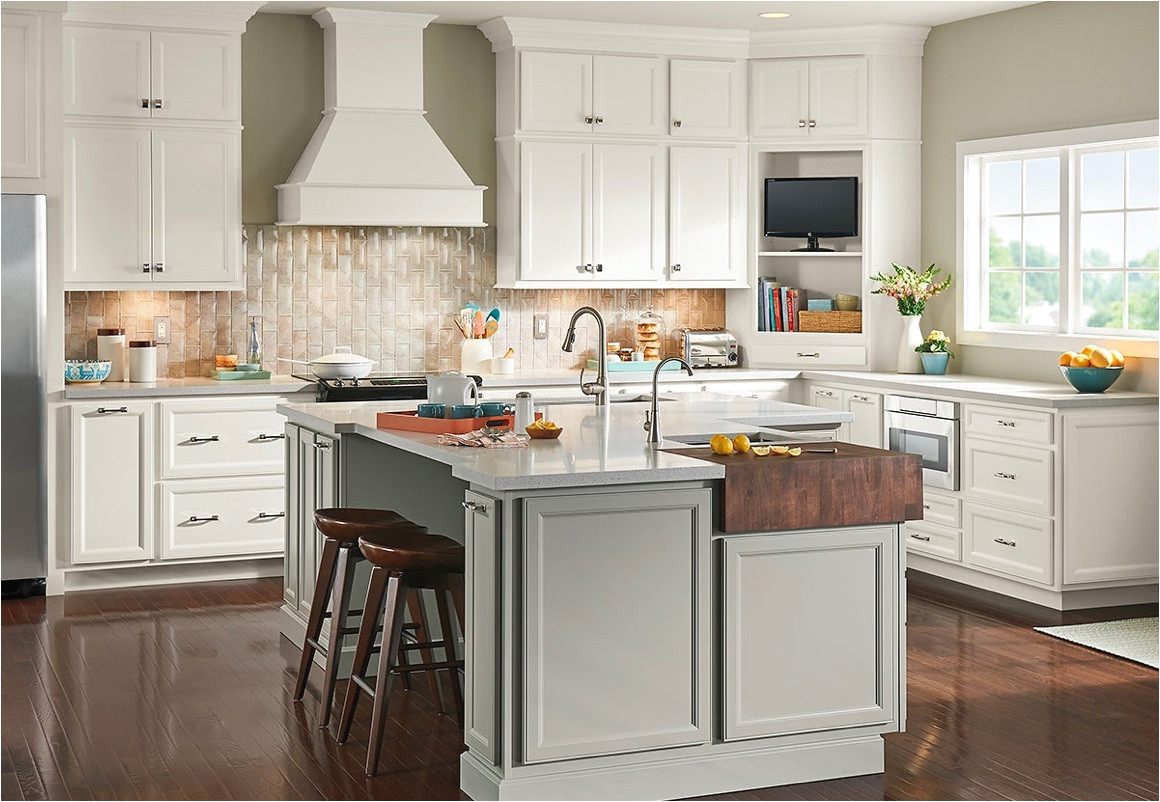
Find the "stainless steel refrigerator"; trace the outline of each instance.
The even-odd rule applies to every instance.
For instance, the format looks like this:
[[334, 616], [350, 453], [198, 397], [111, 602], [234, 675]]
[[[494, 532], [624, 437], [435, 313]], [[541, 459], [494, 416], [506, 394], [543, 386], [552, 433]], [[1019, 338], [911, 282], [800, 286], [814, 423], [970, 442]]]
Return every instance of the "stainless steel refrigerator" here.
[[46, 312], [45, 196], [41, 195], [3, 194], [0, 215], [2, 238], [0, 280], [0, 486], [0, 566], [4, 597], [43, 593], [46, 570], [46, 388], [43, 362]]

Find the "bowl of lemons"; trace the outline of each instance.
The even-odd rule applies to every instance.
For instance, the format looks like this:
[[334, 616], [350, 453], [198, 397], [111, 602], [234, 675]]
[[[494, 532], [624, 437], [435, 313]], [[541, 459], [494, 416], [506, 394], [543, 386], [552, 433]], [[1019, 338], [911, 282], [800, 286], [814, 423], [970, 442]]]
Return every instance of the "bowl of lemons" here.
[[1067, 351], [1060, 356], [1058, 362], [1060, 370], [1069, 383], [1080, 393], [1102, 393], [1111, 387], [1119, 378], [1123, 371], [1125, 362], [1123, 354], [1116, 350], [1088, 344], [1079, 352]]
[[528, 435], [534, 439], [558, 439], [562, 433], [563, 429], [553, 422], [546, 419], [538, 419], [524, 429]]

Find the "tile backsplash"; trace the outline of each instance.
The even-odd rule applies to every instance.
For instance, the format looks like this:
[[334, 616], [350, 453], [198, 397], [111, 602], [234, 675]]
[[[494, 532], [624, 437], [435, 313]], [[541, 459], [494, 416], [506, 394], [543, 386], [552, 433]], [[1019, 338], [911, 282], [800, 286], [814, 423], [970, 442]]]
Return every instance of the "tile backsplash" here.
[[[215, 353], [246, 353], [249, 319], [257, 317], [266, 368], [288, 374], [295, 366], [274, 358], [308, 359], [331, 352], [337, 345], [351, 345], [353, 352], [381, 361], [381, 371], [402, 373], [458, 369], [461, 338], [450, 316], [469, 302], [502, 309], [500, 328], [492, 343], [497, 357], [512, 346], [520, 370], [573, 367], [592, 354], [596, 335], [588, 317], [578, 331], [576, 353], [565, 353], [559, 348], [572, 311], [587, 304], [600, 310], [608, 323], [609, 339], [632, 345], [635, 317], [650, 307], [665, 319], [671, 349], [678, 326], [724, 326], [724, 291], [688, 289], [496, 290], [494, 230], [465, 228], [311, 227], [245, 226], [246, 288], [242, 292], [114, 291], [66, 292], [66, 357], [94, 358], [96, 328], [122, 326], [130, 339], [152, 338], [154, 315], [171, 317], [171, 343], [158, 349], [158, 374], [167, 377], [208, 376], [213, 372]], [[548, 314], [550, 334], [546, 340], [532, 340], [533, 314]]]

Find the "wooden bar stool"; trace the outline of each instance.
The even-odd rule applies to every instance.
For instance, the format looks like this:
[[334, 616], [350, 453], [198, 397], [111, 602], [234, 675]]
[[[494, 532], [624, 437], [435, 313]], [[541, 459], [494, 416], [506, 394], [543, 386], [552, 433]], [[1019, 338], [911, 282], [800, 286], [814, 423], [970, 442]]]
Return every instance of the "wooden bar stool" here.
[[[373, 702], [366, 770], [367, 777], [376, 774], [393, 675], [430, 670], [448, 670], [452, 672], [452, 684], [457, 720], [463, 723], [463, 692], [460, 669], [464, 666], [451, 616], [456, 575], [463, 575], [465, 568], [465, 550], [451, 538], [414, 530], [393, 533], [387, 538], [361, 537], [358, 544], [363, 556], [372, 564], [372, 570], [351, 675], [340, 718], [337, 739], [339, 743], [347, 742], [359, 696], [364, 692], [372, 697]], [[442, 639], [435, 642], [403, 644], [404, 601], [414, 589], [430, 589], [436, 592]], [[399, 665], [399, 655], [409, 650], [444, 648], [445, 660], [436, 663], [426, 656], [421, 664]], [[374, 685], [369, 684], [367, 672], [371, 655], [379, 652], [378, 670]], [[382, 648], [374, 645], [379, 615], [383, 616]]]
[[[319, 726], [325, 728], [329, 722], [342, 647], [346, 636], [357, 633], [360, 629], [346, 625], [351, 616], [363, 616], [363, 609], [350, 609], [350, 598], [355, 574], [354, 566], [363, 557], [357, 546], [360, 537], [367, 535], [389, 538], [397, 533], [424, 534], [427, 530], [392, 510], [349, 508], [328, 508], [315, 511], [314, 522], [324, 539], [294, 694], [294, 701], [302, 700], [316, 651], [325, 656], [323, 685], [320, 704]], [[414, 640], [426, 639], [423, 613], [417, 593], [410, 600], [413, 623], [405, 625], [411, 632]], [[323, 621], [331, 618], [329, 638], [326, 644], [320, 642]], [[429, 675], [442, 711], [442, 691], [432, 670]], [[430, 651], [424, 651], [424, 659], [429, 662]]]

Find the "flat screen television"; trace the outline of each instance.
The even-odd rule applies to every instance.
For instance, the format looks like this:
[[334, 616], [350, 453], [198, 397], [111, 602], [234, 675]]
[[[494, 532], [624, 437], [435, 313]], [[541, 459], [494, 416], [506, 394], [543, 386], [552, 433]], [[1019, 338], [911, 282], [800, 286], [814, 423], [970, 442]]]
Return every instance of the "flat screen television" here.
[[858, 177], [801, 177], [797, 178], [766, 178], [765, 186], [764, 234], [768, 237], [803, 237], [807, 239], [807, 246], [796, 251], [829, 251], [833, 249], [819, 247], [818, 239], [822, 237], [849, 237], [858, 235]]

